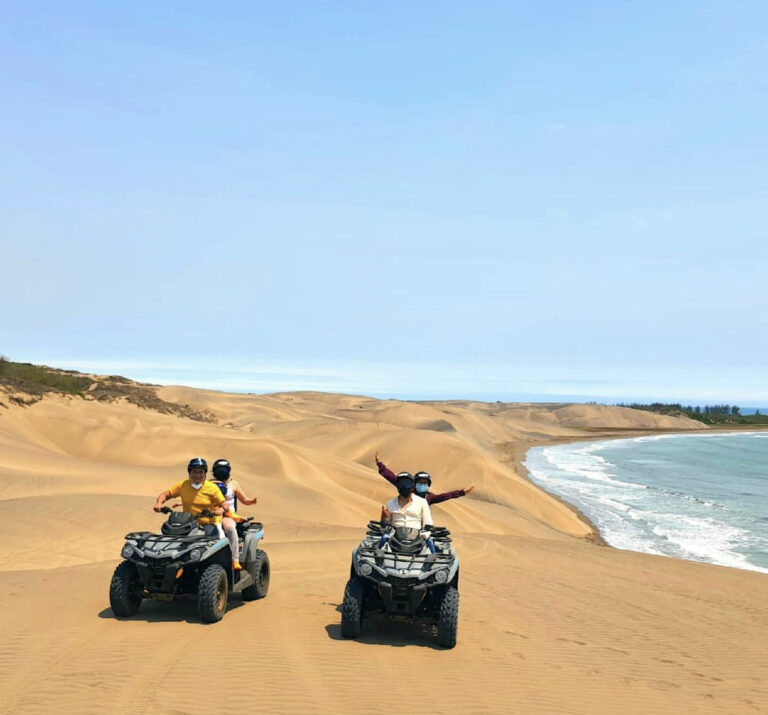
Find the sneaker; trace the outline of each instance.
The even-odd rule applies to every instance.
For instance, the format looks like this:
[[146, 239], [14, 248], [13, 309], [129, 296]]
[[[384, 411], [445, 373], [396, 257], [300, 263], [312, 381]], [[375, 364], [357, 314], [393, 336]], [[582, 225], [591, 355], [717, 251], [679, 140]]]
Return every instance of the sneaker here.
[[233, 561], [233, 570], [236, 571], [241, 571], [243, 568], [239, 561]]

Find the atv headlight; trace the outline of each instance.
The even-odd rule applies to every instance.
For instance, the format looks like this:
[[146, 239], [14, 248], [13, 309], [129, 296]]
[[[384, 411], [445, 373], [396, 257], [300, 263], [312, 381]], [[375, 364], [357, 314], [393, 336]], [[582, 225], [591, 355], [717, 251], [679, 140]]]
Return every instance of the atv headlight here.
[[121, 556], [126, 559], [128, 559], [133, 556], [136, 550], [131, 544], [126, 543], [123, 548], [121, 552]]
[[360, 575], [365, 576], [369, 576], [372, 572], [373, 568], [371, 564], [367, 562], [361, 562], [359, 566], [359, 571]]
[[444, 570], [440, 570], [435, 573], [434, 577], [436, 582], [442, 584], [446, 582], [448, 577], [448, 571]]
[[193, 561], [200, 560], [205, 550], [201, 548], [195, 548], [188, 553], [188, 560]]

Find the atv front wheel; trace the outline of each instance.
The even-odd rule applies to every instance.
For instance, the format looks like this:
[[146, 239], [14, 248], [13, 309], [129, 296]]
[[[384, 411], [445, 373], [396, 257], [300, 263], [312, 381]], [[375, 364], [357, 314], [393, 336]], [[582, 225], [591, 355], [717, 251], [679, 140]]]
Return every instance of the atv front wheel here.
[[142, 600], [141, 592], [142, 590], [135, 565], [128, 561], [123, 561], [115, 569], [110, 585], [109, 596], [112, 610], [116, 617], [128, 617], [136, 614], [140, 607]]
[[202, 620], [211, 623], [220, 621], [226, 612], [228, 600], [228, 583], [226, 571], [223, 567], [217, 564], [212, 564], [203, 571], [198, 584], [197, 595], [198, 612]]
[[362, 579], [356, 577], [349, 580], [345, 588], [342, 607], [341, 633], [344, 638], [355, 638], [359, 636], [361, 630], [363, 610], [364, 590], [364, 584]]
[[247, 570], [254, 580], [254, 584], [243, 589], [243, 600], [250, 601], [263, 598], [267, 595], [270, 579], [270, 567], [268, 555], [262, 549], [257, 549], [254, 560], [246, 565]]
[[459, 592], [454, 586], [450, 586], [446, 590], [441, 601], [438, 614], [437, 639], [438, 644], [449, 649], [455, 647], [457, 639], [458, 612], [459, 606]]

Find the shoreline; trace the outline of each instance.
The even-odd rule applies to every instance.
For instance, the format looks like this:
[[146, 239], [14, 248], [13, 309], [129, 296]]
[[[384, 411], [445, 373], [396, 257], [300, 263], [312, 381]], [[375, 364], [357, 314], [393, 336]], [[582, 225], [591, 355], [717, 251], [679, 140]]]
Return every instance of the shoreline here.
[[676, 435], [726, 434], [744, 432], [768, 432], [768, 426], [757, 426], [750, 428], [739, 424], [739, 428], [709, 428], [685, 430], [673, 429], [639, 430], [631, 428], [595, 428], [593, 432], [578, 436], [561, 437], [538, 440], [528, 440], [504, 445], [500, 448], [507, 455], [514, 466], [517, 474], [537, 489], [553, 498], [575, 514], [592, 532], [580, 539], [596, 545], [619, 550], [607, 542], [597, 526], [582, 510], [559, 495], [544, 488], [533, 480], [525, 464], [528, 451], [534, 448], [576, 443], [578, 442], [591, 443], [667, 434]]

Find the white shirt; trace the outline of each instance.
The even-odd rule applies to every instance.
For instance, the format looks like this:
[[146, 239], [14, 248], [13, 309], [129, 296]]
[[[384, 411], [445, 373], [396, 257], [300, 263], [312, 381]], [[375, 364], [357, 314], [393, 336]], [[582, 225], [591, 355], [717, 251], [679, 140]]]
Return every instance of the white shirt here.
[[421, 529], [426, 525], [432, 525], [433, 521], [428, 503], [425, 499], [416, 495], [412, 494], [409, 502], [403, 507], [401, 507], [397, 496], [391, 499], [387, 502], [386, 507], [392, 514], [391, 524], [395, 527], [417, 528]]

